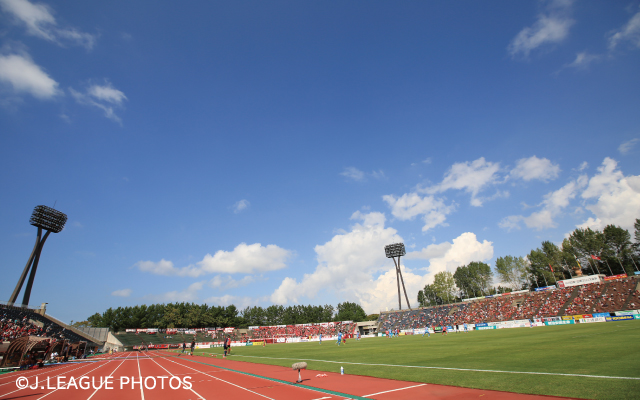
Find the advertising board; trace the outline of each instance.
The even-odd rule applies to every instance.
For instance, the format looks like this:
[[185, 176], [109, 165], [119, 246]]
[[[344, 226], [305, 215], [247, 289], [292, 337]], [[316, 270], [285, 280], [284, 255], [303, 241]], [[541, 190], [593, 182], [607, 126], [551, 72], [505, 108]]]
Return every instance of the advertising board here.
[[545, 325], [549, 326], [558, 325], [573, 324], [576, 322], [573, 320], [562, 320], [558, 321], [545, 321]]
[[607, 276], [603, 279], [606, 281], [618, 279], [626, 278], [627, 276], [626, 272], [625, 274], [614, 275], [610, 276]]
[[627, 320], [633, 320], [635, 319], [633, 315], [621, 315], [623, 316], [619, 316], [605, 317], [605, 318], [607, 322], [611, 322]]
[[600, 283], [602, 280], [600, 275], [589, 275], [591, 276], [586, 276], [565, 280], [558, 281], [558, 287], [561, 288], [576, 286], [594, 283]]

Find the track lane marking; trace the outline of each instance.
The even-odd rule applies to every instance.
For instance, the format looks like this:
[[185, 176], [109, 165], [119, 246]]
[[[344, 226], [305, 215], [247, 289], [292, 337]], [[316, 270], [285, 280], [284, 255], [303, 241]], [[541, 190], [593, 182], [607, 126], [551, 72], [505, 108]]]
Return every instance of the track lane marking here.
[[[150, 360], [154, 362], [159, 366], [173, 377], [176, 376], [169, 371], [157, 362], [154, 358], [150, 358]], [[194, 393], [201, 399], [206, 400], [206, 399], [192, 388], [188, 389], [190, 390]]]
[[363, 395], [362, 397], [370, 397], [376, 395], [388, 393], [398, 391], [414, 388], [419, 387], [425, 386], [428, 384], [420, 384], [416, 385], [410, 386], [407, 387], [389, 390], [371, 394], [367, 395]]
[[[109, 364], [110, 362], [111, 361], [107, 361], [106, 363], [99, 366], [93, 369], [78, 377], [79, 378], [80, 378], [100, 368], [105, 365]], [[58, 388], [38, 398], [37, 400], [40, 400], [49, 395], [61, 389]], [[68, 389], [69, 385], [68, 383], [67, 386], [65, 389]]]
[[142, 378], [141, 374], [139, 360], [137, 352], [136, 354], [136, 358], [138, 366], [139, 375], [140, 379], [140, 386], [141, 396], [142, 400], [145, 400], [143, 388]]
[[[109, 376], [109, 377], [113, 375], [118, 368], [124, 363], [126, 359], [126, 357], [124, 361], [123, 359], [122, 362], [113, 370]], [[102, 388], [102, 384], [101, 387], [100, 387], [94, 391], [91, 395], [92, 396], [89, 396], [87, 400], [89, 400]]]
[[181, 364], [170, 359], [166, 358], [163, 359], [167, 359], [166, 360], [190, 369], [198, 372], [199, 373], [206, 375], [217, 380], [228, 384], [241, 389], [255, 394], [262, 397], [266, 398], [270, 400], [276, 400], [267, 396], [243, 387], [235, 384], [205, 373], [193, 368], [183, 364]]
[[[482, 372], [514, 374], [544, 375], [578, 377], [629, 380], [640, 380], [640, 377], [629, 377], [607, 376], [598, 375], [576, 374], [555, 373], [549, 372], [538, 372], [516, 371], [489, 370], [479, 369], [469, 369], [461, 368], [443, 367], [421, 366], [387, 364], [371, 363], [363, 363], [340, 361], [321, 360], [313, 359], [304, 359], [305, 361], [324, 362], [326, 363], [341, 364], [376, 366], [410, 368], [426, 369], [449, 370], [459, 371]], [[240, 355], [236, 355], [233, 357], [241, 357], [267, 359], [294, 360], [298, 360], [300, 359], [254, 356]]]

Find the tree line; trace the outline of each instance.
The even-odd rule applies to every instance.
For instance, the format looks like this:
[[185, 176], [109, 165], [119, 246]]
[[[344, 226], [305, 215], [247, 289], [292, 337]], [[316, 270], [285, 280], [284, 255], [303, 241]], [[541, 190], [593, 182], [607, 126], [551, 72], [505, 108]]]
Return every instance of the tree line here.
[[74, 326], [108, 327], [115, 332], [126, 329], [147, 328], [184, 328], [227, 327], [246, 328], [250, 326], [287, 325], [351, 320], [357, 322], [365, 320], [367, 316], [361, 306], [355, 303], [347, 302], [339, 303], [337, 307], [330, 305], [319, 306], [307, 305], [284, 306], [275, 304], [265, 308], [258, 306], [248, 307], [240, 311], [233, 305], [225, 306], [210, 306], [206, 304], [183, 303], [177, 303], [144, 305], [110, 308], [102, 313], [95, 313], [85, 321], [73, 323]]
[[640, 258], [640, 219], [636, 219], [634, 226], [635, 230], [633, 243], [629, 231], [614, 225], [608, 225], [602, 231], [579, 228], [573, 231], [559, 246], [549, 241], [543, 241], [541, 247], [530, 251], [526, 257], [509, 255], [497, 258], [495, 268], [496, 274], [505, 287], [492, 285], [494, 274], [489, 264], [475, 261], [457, 268], [455, 272], [443, 271], [435, 274], [433, 284], [428, 284], [418, 292], [417, 300], [421, 307], [452, 303], [463, 299], [521, 290], [533, 290], [534, 288], [555, 285], [557, 281], [580, 276], [597, 274], [612, 275], [626, 274], [632, 275], [639, 270]]

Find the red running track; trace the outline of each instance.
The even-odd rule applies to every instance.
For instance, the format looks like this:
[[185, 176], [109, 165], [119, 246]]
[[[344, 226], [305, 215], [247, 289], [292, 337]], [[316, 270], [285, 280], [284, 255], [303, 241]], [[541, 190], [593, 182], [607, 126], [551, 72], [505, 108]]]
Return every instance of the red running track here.
[[[0, 400], [104, 400], [108, 399], [131, 400], [243, 399], [302, 400], [357, 399], [402, 400], [419, 398], [460, 400], [483, 397], [489, 399], [537, 399], [550, 397], [408, 382], [360, 376], [325, 373], [325, 377], [315, 377], [320, 372], [308, 370], [302, 373], [303, 381], [300, 385], [292, 384], [297, 378], [297, 373], [288, 368], [202, 356], [177, 356], [173, 353], [163, 352], [138, 353], [130, 352], [101, 357], [28, 371], [16, 372], [0, 375]], [[18, 388], [18, 379], [22, 385], [26, 382], [31, 386], [24, 388]]]

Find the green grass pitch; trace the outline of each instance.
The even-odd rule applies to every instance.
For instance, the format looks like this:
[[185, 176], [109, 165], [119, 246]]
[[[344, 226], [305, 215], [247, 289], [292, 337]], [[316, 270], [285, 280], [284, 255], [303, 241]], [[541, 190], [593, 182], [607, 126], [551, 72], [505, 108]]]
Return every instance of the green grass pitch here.
[[[293, 362], [306, 361], [311, 370], [339, 372], [341, 365], [347, 374], [363, 375], [408, 381], [535, 394], [597, 399], [640, 399], [640, 320], [630, 321], [478, 331], [466, 333], [450, 333], [446, 338], [437, 333], [429, 338], [419, 335], [394, 338], [366, 338], [359, 341], [350, 338], [345, 345], [339, 347], [332, 341], [315, 342], [259, 346], [233, 347], [232, 359], [290, 367]], [[200, 354], [222, 354], [222, 348], [196, 350]], [[545, 374], [524, 374], [511, 372], [536, 372]], [[617, 379], [612, 377], [628, 377], [637, 379]], [[593, 375], [597, 377], [575, 376], [570, 375]], [[469, 371], [470, 369], [495, 371]]]

